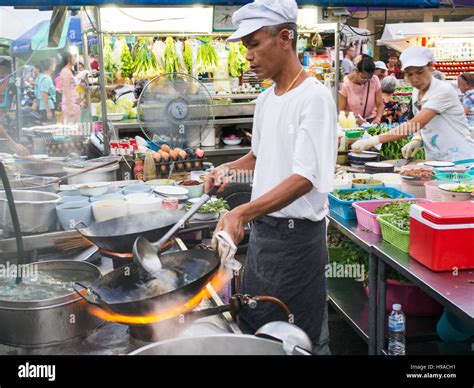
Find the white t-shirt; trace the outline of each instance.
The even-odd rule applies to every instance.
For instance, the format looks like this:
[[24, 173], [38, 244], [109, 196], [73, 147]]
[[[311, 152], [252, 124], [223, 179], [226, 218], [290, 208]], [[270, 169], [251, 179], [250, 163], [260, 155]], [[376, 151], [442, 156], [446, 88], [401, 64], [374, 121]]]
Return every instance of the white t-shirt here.
[[281, 96], [275, 96], [274, 86], [264, 92], [258, 98], [255, 111], [252, 140], [252, 151], [256, 158], [252, 195], [252, 201], [270, 191], [291, 175], [298, 174], [309, 180], [314, 186], [312, 190], [286, 207], [269, 215], [282, 218], [307, 219], [313, 221], [318, 221], [324, 218], [327, 213], [327, 193], [333, 190], [333, 178], [337, 156], [337, 110], [330, 91], [314, 78], [307, 78], [301, 85]]
[[470, 132], [465, 114], [456, 92], [450, 84], [432, 77], [431, 83], [423, 98], [419, 101], [419, 91], [414, 88], [413, 95], [413, 110], [415, 115], [422, 109], [430, 109], [438, 114], [421, 130], [422, 137], [428, 160], [429, 159], [450, 161], [453, 162], [466, 159], [470, 159], [474, 157], [474, 140]]

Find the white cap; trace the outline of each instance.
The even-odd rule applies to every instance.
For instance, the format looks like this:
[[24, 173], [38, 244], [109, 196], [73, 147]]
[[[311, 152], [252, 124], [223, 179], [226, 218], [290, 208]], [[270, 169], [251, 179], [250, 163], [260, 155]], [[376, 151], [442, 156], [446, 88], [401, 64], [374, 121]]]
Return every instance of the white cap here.
[[400, 311], [401, 309], [401, 305], [399, 304], [393, 304], [392, 307], [393, 310], [396, 311]]
[[231, 42], [240, 40], [244, 37], [258, 30], [263, 27], [272, 26], [287, 23], [297, 23], [298, 7], [295, 0], [255, 0], [254, 2], [244, 6], [235, 12], [232, 19], [234, 26], [238, 29], [227, 40]]
[[386, 65], [383, 61], [374, 61], [376, 69], [383, 69], [383, 70], [387, 71], [388, 69]]
[[435, 63], [435, 58], [433, 52], [429, 49], [425, 47], [421, 46], [413, 46], [404, 51], [400, 56], [400, 60], [402, 64], [402, 71], [409, 67], [413, 66], [414, 67], [421, 67], [425, 66], [429, 63]]

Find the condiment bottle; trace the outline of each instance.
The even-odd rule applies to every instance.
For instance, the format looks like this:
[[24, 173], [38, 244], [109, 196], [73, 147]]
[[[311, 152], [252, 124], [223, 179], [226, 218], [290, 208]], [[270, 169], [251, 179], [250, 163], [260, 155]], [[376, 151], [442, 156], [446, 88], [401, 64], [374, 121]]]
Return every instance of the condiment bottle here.
[[136, 158], [135, 160], [135, 164], [133, 172], [134, 172], [134, 176], [136, 180], [144, 180], [144, 169], [143, 162], [140, 158]]
[[144, 177], [145, 181], [147, 181], [152, 180], [157, 178], [157, 175], [155, 162], [153, 157], [151, 151], [147, 151], [146, 153], [144, 165]]

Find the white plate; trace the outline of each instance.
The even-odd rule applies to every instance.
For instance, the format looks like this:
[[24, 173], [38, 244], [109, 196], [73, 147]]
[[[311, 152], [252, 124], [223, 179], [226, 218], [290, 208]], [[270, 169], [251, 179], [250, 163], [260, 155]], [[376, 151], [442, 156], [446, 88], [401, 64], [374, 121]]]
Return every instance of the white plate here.
[[202, 213], [197, 212], [192, 218], [196, 220], [205, 221], [215, 220], [219, 218], [219, 214], [218, 212]]
[[389, 168], [394, 167], [394, 165], [389, 163], [381, 162], [368, 162], [364, 164], [366, 165], [364, 166], [368, 167], [383, 168]]
[[436, 168], [441, 167], [451, 167], [455, 166], [455, 164], [451, 162], [443, 161], [428, 161], [423, 163], [425, 164], [423, 165], [434, 167]]
[[177, 186], [157, 186], [154, 188], [154, 192], [164, 196], [183, 196], [188, 194], [188, 190], [184, 188]]
[[464, 186], [474, 186], [474, 185], [467, 184], [451, 183], [449, 184], [442, 184], [438, 186], [441, 189], [448, 192], [461, 194], [462, 193], [470, 193], [471, 191], [472, 190], [460, 192], [454, 191], [451, 190], [461, 185]]

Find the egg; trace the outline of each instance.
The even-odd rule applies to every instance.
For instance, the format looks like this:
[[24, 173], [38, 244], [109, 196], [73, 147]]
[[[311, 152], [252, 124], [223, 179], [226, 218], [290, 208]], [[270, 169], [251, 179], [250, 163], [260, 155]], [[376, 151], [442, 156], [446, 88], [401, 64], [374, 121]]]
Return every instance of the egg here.
[[167, 153], [168, 153], [172, 150], [171, 149], [168, 145], [165, 144], [161, 146], [161, 150]]
[[169, 153], [170, 157], [174, 160], [177, 160], [178, 156], [178, 153], [173, 150], [170, 150]]
[[162, 164], [160, 167], [161, 172], [165, 173], [166, 171], [167, 173], [167, 165]]
[[184, 160], [187, 158], [187, 155], [186, 151], [182, 150], [179, 153], [179, 155], [183, 161]]
[[152, 152], [153, 160], [154, 158], [155, 162], [159, 163], [161, 161], [162, 157], [160, 153], [158, 152]]
[[169, 161], [170, 157], [170, 156], [167, 152], [163, 151], [161, 151], [161, 155], [164, 161], [167, 162]]

